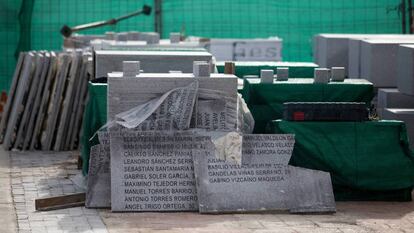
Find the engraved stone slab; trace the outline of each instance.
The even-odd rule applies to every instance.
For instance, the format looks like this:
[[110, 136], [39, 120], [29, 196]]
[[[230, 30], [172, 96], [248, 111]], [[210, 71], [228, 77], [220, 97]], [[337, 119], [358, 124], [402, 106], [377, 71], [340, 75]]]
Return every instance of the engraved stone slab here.
[[111, 206], [110, 199], [111, 201], [110, 166], [110, 153], [109, 132], [99, 132], [99, 138], [100, 144], [91, 147], [89, 166], [88, 179], [86, 195], [85, 206], [88, 208], [108, 208]]
[[152, 133], [129, 130], [111, 131], [110, 135], [111, 153], [111, 203], [112, 211], [193, 211], [198, 209], [192, 157], [192, 135], [183, 133], [157, 132]]
[[235, 212], [240, 212], [264, 210], [287, 210], [290, 206], [290, 196], [288, 182], [288, 169], [287, 165], [291, 156], [294, 144], [294, 135], [245, 135], [243, 138], [242, 151], [243, 157], [243, 165], [239, 165], [219, 160], [214, 153], [214, 149], [209, 137], [197, 137], [197, 143], [205, 145], [206, 149], [193, 149], [194, 166], [196, 178], [199, 203], [199, 212], [204, 213]]
[[335, 203], [331, 181], [329, 173], [313, 170], [289, 166], [288, 165], [293, 149], [294, 141], [294, 135], [267, 135], [244, 135], [242, 145], [242, 165], [220, 160], [213, 147], [210, 137], [199, 137], [195, 139], [197, 144], [205, 145], [205, 149], [194, 147], [193, 156], [200, 213], [249, 212], [254, 211], [289, 210], [293, 213], [307, 213], [312, 212], [325, 213], [335, 212]]

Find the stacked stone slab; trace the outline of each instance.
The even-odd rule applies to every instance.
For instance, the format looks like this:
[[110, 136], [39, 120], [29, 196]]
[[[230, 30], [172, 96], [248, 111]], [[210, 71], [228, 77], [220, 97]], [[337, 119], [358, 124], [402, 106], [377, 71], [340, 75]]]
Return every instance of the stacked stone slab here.
[[89, 54], [78, 51], [58, 53], [42, 51], [38, 52], [34, 51], [27, 53], [21, 53], [18, 62], [10, 90], [9, 95], [0, 124], [0, 136], [5, 149], [13, 149], [32, 150], [36, 149], [49, 150], [72, 150], [78, 148], [79, 137], [84, 107], [87, 95], [87, 83], [90, 77], [87, 72], [87, 66], [91, 65], [88, 61]]
[[110, 72], [122, 72], [122, 61], [140, 61], [141, 69], [146, 73], [167, 73], [174, 70], [189, 73], [193, 72], [193, 61], [203, 61], [212, 64], [212, 56], [209, 52], [197, 51], [192, 52], [190, 51], [108, 51], [95, 51], [95, 78], [103, 77], [107, 77]]

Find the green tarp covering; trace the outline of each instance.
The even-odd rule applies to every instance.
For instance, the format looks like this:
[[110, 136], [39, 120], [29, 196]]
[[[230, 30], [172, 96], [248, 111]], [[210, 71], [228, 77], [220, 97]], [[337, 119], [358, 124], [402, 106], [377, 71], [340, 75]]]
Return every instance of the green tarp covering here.
[[82, 169], [85, 176], [88, 170], [89, 162], [89, 155], [90, 147], [98, 143], [97, 137], [94, 137], [93, 140], [89, 140], [94, 136], [95, 132], [105, 124], [107, 120], [107, 84], [95, 83], [90, 82], [88, 87], [89, 93], [89, 100], [86, 106], [84, 114], [83, 123], [83, 132], [81, 138], [81, 155], [83, 163], [83, 167]]
[[295, 134], [296, 141], [293, 155], [290, 164], [302, 167], [330, 172], [337, 200], [391, 200], [406, 201], [411, 200], [411, 191], [414, 184], [414, 155], [409, 149], [405, 124], [399, 121], [359, 122], [292, 122], [280, 120], [270, 122], [267, 129], [267, 133], [286, 133]]
[[264, 84], [260, 83], [260, 79], [246, 79], [244, 83], [242, 94], [255, 120], [255, 126], [254, 133], [264, 133], [266, 124], [273, 120], [282, 119], [282, 107], [284, 102], [361, 102], [370, 103], [374, 95], [372, 83], [361, 79], [347, 79], [343, 82], [332, 82], [328, 84], [314, 84], [312, 79], [289, 79], [289, 81], [276, 81], [272, 84]]
[[[314, 69], [319, 67], [317, 64], [308, 62], [250, 62], [238, 61], [234, 63], [236, 67], [235, 75], [242, 79], [246, 75], [260, 75], [260, 70], [265, 69], [270, 69], [275, 70], [276, 74], [276, 68], [281, 67], [289, 67], [289, 77], [296, 78], [310, 78], [314, 76]], [[219, 73], [224, 73], [224, 66], [225, 62], [217, 62], [216, 65]]]

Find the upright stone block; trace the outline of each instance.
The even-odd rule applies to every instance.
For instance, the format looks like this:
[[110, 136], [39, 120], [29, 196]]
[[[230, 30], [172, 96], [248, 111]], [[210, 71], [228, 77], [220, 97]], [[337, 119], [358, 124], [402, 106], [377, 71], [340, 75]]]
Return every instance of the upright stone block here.
[[269, 83], [273, 84], [274, 78], [274, 71], [272, 70], [261, 70], [261, 76], [260, 74], [261, 83]]
[[285, 67], [278, 67], [277, 70], [277, 81], [287, 81], [289, 78], [289, 68]]
[[123, 76], [126, 77], [136, 77], [136, 75], [138, 75], [140, 71], [140, 62], [138, 61], [124, 61], [123, 64]]
[[288, 210], [294, 212], [335, 212], [335, 205], [329, 173], [287, 166], [293, 150], [294, 140], [293, 135], [271, 135], [244, 135], [242, 141], [242, 165], [220, 159], [209, 137], [196, 137], [196, 144], [202, 144], [203, 148], [193, 148], [193, 156], [199, 206], [199, 212], [204, 213], [248, 212], [255, 211]]
[[179, 33], [172, 33], [174, 32], [170, 33], [170, 43], [179, 43], [181, 40], [181, 34]]
[[343, 67], [332, 67], [331, 72], [331, 81], [342, 82], [344, 81], [345, 77], [345, 68]]
[[329, 83], [330, 77], [329, 73], [329, 69], [323, 68], [316, 68], [314, 71], [314, 83], [321, 83], [325, 84]]
[[195, 61], [193, 64], [193, 73], [194, 77], [198, 78], [199, 77], [210, 77], [210, 64], [206, 62], [200, 61]]
[[397, 61], [398, 63], [397, 78], [397, 82], [398, 90], [402, 93], [409, 95], [413, 95], [414, 97], [414, 45], [401, 45], [398, 49], [398, 57]]

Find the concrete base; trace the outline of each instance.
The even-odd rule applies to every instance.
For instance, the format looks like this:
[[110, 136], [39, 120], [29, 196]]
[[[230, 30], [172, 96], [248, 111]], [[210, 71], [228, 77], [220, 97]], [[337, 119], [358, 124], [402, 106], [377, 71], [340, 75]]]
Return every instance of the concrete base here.
[[409, 140], [410, 148], [413, 149], [414, 147], [414, 108], [408, 109], [407, 109], [386, 108], [385, 108], [383, 112], [383, 119], [388, 120], [400, 120], [405, 122], [408, 136]]

